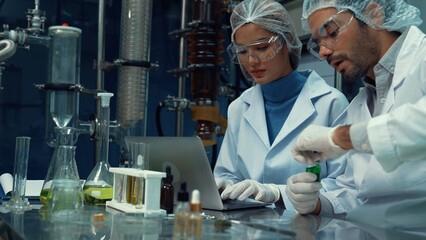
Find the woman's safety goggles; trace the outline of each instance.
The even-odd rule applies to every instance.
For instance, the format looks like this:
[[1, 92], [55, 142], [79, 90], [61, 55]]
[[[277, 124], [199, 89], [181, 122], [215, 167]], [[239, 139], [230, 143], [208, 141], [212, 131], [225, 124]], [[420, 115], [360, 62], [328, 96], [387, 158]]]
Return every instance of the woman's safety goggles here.
[[[322, 45], [332, 50], [332, 46], [336, 41], [338, 36], [342, 31], [348, 27], [354, 17], [353, 13], [346, 9], [338, 12], [323, 23], [317, 31], [316, 35], [313, 34], [307, 44], [307, 48], [310, 53], [314, 56], [321, 59], [320, 53], [320, 49], [321, 45]], [[341, 14], [344, 12], [351, 13], [351, 16], [345, 14], [345, 15]]]
[[265, 62], [271, 59], [282, 49], [283, 45], [283, 39], [279, 35], [275, 35], [265, 39], [261, 39], [249, 44], [244, 45], [240, 45], [232, 43], [227, 47], [227, 51], [230, 57], [231, 61], [238, 64], [240, 63], [244, 63], [248, 62], [250, 57], [254, 58], [257, 62]]

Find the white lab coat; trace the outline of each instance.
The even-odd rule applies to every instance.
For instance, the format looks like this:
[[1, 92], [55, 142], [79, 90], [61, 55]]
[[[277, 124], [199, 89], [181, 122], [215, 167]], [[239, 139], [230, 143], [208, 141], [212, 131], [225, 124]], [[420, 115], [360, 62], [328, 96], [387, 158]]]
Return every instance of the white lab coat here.
[[[338, 177], [335, 182], [344, 188], [322, 194], [332, 203], [335, 213], [347, 213], [347, 219], [357, 222], [365, 223], [380, 227], [418, 228], [426, 226], [426, 161], [406, 161], [392, 172], [386, 172], [381, 166], [374, 155], [354, 151], [350, 151], [347, 155], [347, 167], [344, 175]], [[426, 94], [426, 36], [416, 27], [411, 27], [399, 53], [396, 63], [393, 80], [381, 114], [392, 112], [396, 108], [407, 103], [415, 103]], [[371, 116], [367, 104], [367, 97], [365, 89], [361, 89], [359, 93], [353, 100], [348, 108], [348, 124], [371, 120]], [[395, 143], [388, 143], [389, 139], [383, 136], [383, 129], [377, 129], [373, 136], [383, 141], [384, 148], [380, 148], [379, 151], [395, 151], [390, 147], [402, 139], [407, 139], [405, 131], [393, 132]], [[419, 154], [426, 160], [426, 148]], [[405, 116], [409, 119], [416, 116]], [[409, 144], [417, 145], [417, 141]], [[421, 122], [426, 123], [426, 118]], [[423, 123], [422, 127], [425, 131]]]
[[372, 136], [369, 140], [372, 149], [375, 156], [382, 166], [387, 171], [392, 171], [402, 163], [406, 161], [422, 161], [426, 160], [426, 127], [424, 127], [426, 118], [426, 96], [420, 99], [416, 104], [407, 104], [396, 109], [390, 113], [379, 116], [372, 119], [368, 122], [368, 135]]
[[[314, 71], [301, 72], [305, 76], [309, 76], [296, 101], [287, 119], [273, 143], [269, 142], [264, 106], [264, 102], [260, 85], [255, 86], [247, 90], [238, 98], [231, 103], [228, 109], [228, 127], [220, 151], [214, 172], [215, 177], [221, 177], [237, 182], [247, 179], [252, 179], [262, 183], [273, 183], [278, 185], [286, 206], [292, 210], [292, 206], [285, 194], [285, 185], [288, 178], [296, 173], [304, 172], [306, 166], [294, 160], [290, 151], [296, 138], [304, 128], [310, 124], [315, 124], [327, 126], [333, 126], [339, 122], [335, 122], [349, 104], [343, 94], [330, 86]], [[343, 173], [345, 162], [341, 159], [323, 163], [321, 175], [324, 189], [335, 189], [334, 178]]]

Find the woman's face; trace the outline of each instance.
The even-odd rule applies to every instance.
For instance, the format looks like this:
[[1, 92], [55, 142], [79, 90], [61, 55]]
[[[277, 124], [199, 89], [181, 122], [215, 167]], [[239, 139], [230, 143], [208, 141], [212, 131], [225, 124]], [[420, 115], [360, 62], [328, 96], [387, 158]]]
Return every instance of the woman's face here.
[[[287, 47], [284, 42], [282, 48], [271, 59], [263, 61], [256, 56], [256, 52], [260, 52], [265, 47], [264, 44], [255, 45], [247, 47], [247, 56], [244, 61], [240, 61], [241, 66], [247, 71], [257, 84], [263, 84], [271, 82], [289, 74], [293, 70], [291, 66]], [[240, 46], [248, 45], [263, 40], [267, 40], [278, 34], [276, 34], [258, 26], [252, 23], [248, 23], [236, 30], [234, 37], [235, 39], [235, 43]]]

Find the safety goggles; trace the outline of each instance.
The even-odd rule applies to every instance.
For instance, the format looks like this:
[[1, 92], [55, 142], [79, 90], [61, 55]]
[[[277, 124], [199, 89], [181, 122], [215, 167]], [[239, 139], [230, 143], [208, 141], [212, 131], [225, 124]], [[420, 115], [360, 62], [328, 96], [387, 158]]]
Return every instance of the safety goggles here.
[[[307, 48], [310, 53], [314, 56], [321, 59], [321, 57], [319, 53], [321, 45], [322, 45], [332, 50], [332, 46], [337, 40], [338, 35], [344, 30], [345, 30], [354, 18], [354, 14], [347, 9], [338, 12], [322, 24], [317, 31], [316, 35], [311, 35], [315, 38], [310, 38], [307, 44]], [[345, 12], [352, 13], [350, 18], [346, 15], [341, 15]]]
[[255, 58], [257, 62], [265, 62], [271, 59], [282, 49], [283, 45], [283, 39], [279, 35], [275, 35], [265, 39], [261, 39], [249, 44], [244, 45], [240, 45], [232, 43], [227, 47], [227, 51], [230, 57], [231, 61], [238, 64], [245, 63], [249, 61], [249, 57]]

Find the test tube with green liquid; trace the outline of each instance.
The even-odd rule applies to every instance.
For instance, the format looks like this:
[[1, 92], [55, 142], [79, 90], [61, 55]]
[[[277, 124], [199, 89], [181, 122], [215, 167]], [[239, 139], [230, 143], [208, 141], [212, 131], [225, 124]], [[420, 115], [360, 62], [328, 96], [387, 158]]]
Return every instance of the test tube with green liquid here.
[[312, 165], [308, 165], [306, 168], [306, 172], [309, 172], [315, 174], [317, 177], [316, 181], [319, 182], [320, 182], [321, 166], [318, 161], [316, 162]]

